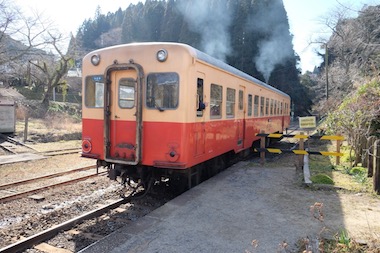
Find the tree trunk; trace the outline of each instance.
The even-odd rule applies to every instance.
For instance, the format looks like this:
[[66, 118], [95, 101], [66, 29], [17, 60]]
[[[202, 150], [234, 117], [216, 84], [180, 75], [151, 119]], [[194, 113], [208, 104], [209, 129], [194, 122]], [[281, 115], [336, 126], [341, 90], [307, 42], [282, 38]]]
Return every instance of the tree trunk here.
[[49, 107], [50, 97], [52, 93], [52, 89], [50, 86], [45, 93], [43, 99], [41, 103], [44, 107], [48, 108]]
[[374, 136], [372, 136], [368, 138], [367, 147], [367, 159], [368, 177], [372, 177], [373, 175], [373, 160], [374, 148], [374, 144], [376, 140], [376, 137]]

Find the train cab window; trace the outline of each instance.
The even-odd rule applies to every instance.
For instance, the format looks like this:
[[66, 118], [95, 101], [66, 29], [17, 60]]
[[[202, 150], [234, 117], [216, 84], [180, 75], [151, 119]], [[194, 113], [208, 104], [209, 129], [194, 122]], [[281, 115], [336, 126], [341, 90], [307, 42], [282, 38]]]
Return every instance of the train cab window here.
[[254, 100], [254, 116], [256, 117], [258, 116], [259, 100], [259, 96], [255, 95]]
[[248, 96], [248, 116], [252, 116], [252, 101], [253, 103], [252, 99], [252, 95], [250, 93]]
[[222, 113], [222, 101], [223, 93], [222, 86], [214, 84], [211, 84], [210, 99], [210, 117], [213, 118], [220, 118]]
[[103, 76], [98, 75], [100, 76], [87, 76], [85, 80], [85, 106], [87, 107], [98, 108], [102, 108], [104, 105], [104, 85]]
[[260, 97], [260, 115], [261, 117], [264, 116], [264, 112], [265, 98], [264, 97]]
[[266, 98], [265, 109], [265, 115], [268, 116], [269, 114], [269, 98]]
[[174, 109], [178, 107], [179, 93], [179, 77], [177, 73], [169, 72], [165, 72], [163, 73], [150, 73], [147, 77], [146, 103], [148, 108], [153, 108], [157, 109], [161, 111], [167, 109]]
[[235, 113], [235, 95], [236, 91], [235, 89], [227, 88], [227, 92], [226, 107], [226, 113], [227, 117], [234, 117]]
[[130, 78], [126, 79], [120, 79], [119, 84], [119, 106], [122, 108], [133, 108], [135, 105], [135, 80]]

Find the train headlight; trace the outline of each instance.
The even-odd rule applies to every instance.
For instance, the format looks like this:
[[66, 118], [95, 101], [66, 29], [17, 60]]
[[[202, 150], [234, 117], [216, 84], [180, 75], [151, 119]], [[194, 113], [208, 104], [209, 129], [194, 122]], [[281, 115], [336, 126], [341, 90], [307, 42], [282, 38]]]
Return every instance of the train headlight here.
[[91, 63], [95, 66], [97, 66], [100, 62], [100, 56], [97, 54], [93, 55], [91, 57]]
[[167, 60], [168, 54], [168, 52], [164, 49], [160, 49], [157, 53], [157, 59], [159, 62], [163, 62]]

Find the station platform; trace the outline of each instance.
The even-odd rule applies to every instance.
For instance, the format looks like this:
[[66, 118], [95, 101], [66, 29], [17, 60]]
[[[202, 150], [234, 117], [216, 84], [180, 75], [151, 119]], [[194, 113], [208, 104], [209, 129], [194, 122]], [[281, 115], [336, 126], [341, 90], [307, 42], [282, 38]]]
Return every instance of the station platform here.
[[324, 222], [328, 221], [329, 226], [344, 228], [338, 197], [334, 194], [319, 193], [304, 189], [296, 179], [295, 174], [295, 168], [287, 167], [278, 168], [264, 167], [248, 161], [240, 162], [174, 199], [145, 216], [113, 233], [79, 252], [84, 253], [116, 253], [137, 252], [141, 253], [174, 252], [220, 252], [294, 252], [299, 241], [307, 237], [312, 238], [318, 236], [327, 223], [322, 222], [311, 215], [310, 208], [317, 202], [323, 202], [327, 211], [335, 214], [328, 218], [324, 217]]

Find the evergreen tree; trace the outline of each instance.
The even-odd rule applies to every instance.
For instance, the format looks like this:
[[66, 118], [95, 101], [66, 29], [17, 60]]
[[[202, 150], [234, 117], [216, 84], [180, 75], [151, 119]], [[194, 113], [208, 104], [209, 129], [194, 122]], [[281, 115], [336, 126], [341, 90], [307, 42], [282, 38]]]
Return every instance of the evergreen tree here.
[[180, 37], [181, 29], [183, 22], [183, 17], [180, 13], [176, 5], [176, 4], [175, 0], [168, 0], [166, 3], [164, 17], [163, 15], [163, 20], [161, 24], [161, 36], [160, 41], [176, 42], [180, 41]]

